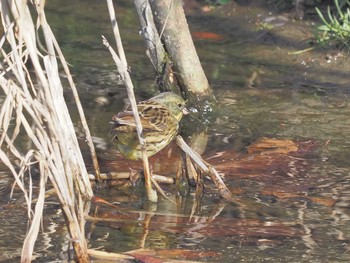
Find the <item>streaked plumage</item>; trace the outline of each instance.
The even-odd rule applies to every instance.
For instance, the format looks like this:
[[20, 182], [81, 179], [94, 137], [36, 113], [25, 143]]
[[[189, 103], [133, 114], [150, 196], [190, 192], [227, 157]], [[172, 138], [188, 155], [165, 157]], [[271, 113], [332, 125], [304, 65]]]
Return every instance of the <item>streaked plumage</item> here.
[[[143, 134], [146, 141], [147, 156], [152, 156], [161, 150], [171, 142], [178, 133], [179, 126], [179, 122], [184, 114], [188, 114], [185, 105], [185, 101], [178, 95], [172, 92], [164, 92], [146, 101], [139, 102], [137, 105], [143, 129]], [[136, 160], [141, 159], [141, 149], [137, 135], [134, 119], [131, 109], [130, 108], [113, 116], [112, 131], [113, 140], [121, 154], [131, 160]]]

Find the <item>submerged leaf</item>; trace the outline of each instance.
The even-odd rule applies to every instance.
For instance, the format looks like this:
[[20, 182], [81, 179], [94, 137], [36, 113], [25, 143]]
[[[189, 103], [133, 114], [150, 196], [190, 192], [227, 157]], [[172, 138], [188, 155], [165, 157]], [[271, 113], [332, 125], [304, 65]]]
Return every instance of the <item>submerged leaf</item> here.
[[212, 32], [193, 32], [192, 35], [195, 39], [199, 39], [212, 40], [223, 40], [224, 38], [223, 36]]
[[303, 198], [308, 199], [313, 202], [316, 203], [329, 207], [333, 205], [333, 204], [337, 201], [332, 198], [328, 198], [312, 197], [299, 194], [290, 193], [290, 192], [271, 191], [265, 191], [261, 193], [265, 195], [271, 195], [276, 196], [276, 197], [281, 199], [298, 198]]
[[298, 150], [298, 147], [293, 141], [285, 139], [280, 139], [268, 138], [262, 137], [249, 146], [248, 147], [248, 153], [250, 154], [259, 152], [262, 154], [287, 154], [291, 152], [294, 152]]

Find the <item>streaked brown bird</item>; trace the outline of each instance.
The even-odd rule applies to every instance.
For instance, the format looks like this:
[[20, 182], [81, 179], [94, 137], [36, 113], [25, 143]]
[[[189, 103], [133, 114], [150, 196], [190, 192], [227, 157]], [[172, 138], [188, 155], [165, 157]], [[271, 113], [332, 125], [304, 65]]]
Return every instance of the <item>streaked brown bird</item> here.
[[[168, 145], [174, 138], [177, 134], [179, 129], [179, 122], [184, 114], [189, 114], [185, 107], [185, 102], [182, 97], [172, 92], [164, 92], [148, 100], [139, 102], [137, 106], [143, 129], [143, 133], [146, 144], [146, 148], [148, 157], [152, 156]], [[137, 160], [141, 159], [141, 147], [137, 135], [136, 127], [133, 114], [130, 106], [128, 109], [113, 116], [111, 129], [112, 133], [112, 138], [121, 154], [131, 160]]]

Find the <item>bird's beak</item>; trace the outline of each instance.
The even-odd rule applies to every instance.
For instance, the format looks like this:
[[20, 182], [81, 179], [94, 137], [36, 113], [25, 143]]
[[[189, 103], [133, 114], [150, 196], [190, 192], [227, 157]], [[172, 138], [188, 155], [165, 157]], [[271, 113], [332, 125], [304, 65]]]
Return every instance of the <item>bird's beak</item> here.
[[183, 108], [182, 111], [183, 115], [188, 115], [190, 113], [187, 108]]
[[119, 124], [118, 118], [120, 114], [121, 116], [121, 113], [117, 113], [119, 114], [116, 114], [112, 116], [112, 121], [111, 119], [110, 124]]

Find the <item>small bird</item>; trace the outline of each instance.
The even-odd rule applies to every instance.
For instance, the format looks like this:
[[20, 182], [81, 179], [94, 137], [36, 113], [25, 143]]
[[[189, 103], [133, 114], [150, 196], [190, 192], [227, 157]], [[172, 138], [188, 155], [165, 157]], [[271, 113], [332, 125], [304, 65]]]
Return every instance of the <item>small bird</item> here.
[[[188, 114], [183, 98], [172, 92], [163, 92], [156, 96], [151, 98], [148, 100], [139, 102], [137, 106], [143, 129], [143, 135], [146, 142], [146, 149], [148, 157], [152, 156], [168, 145], [174, 138], [177, 134], [179, 129], [179, 123], [184, 114]], [[129, 107], [124, 111], [113, 116], [111, 124], [112, 124], [111, 130], [112, 138], [121, 154], [131, 160], [138, 160], [142, 158], [141, 149], [137, 135], [136, 127], [131, 107]]]

